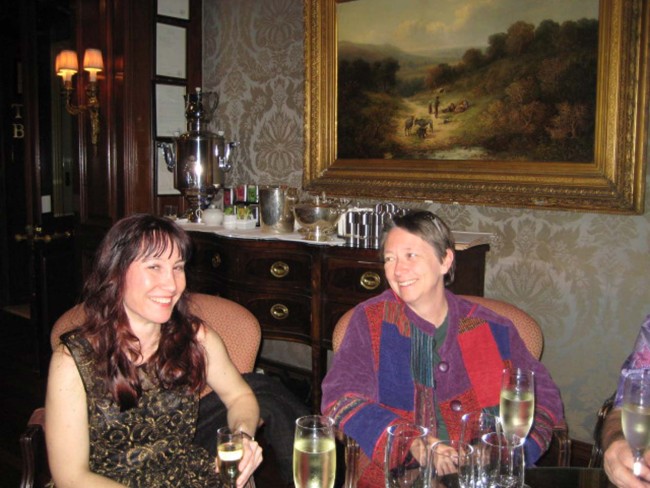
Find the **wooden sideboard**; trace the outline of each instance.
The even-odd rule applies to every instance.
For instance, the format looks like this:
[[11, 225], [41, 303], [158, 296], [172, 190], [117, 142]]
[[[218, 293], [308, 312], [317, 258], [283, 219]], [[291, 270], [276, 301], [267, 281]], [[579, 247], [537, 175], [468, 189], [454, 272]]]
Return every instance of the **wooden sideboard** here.
[[[188, 287], [192, 291], [220, 295], [238, 302], [255, 314], [262, 327], [263, 338], [301, 343], [311, 347], [311, 379], [313, 410], [319, 412], [321, 396], [320, 385], [326, 369], [327, 350], [331, 348], [332, 332], [337, 321], [344, 313], [358, 303], [379, 293], [388, 286], [383, 275], [383, 266], [377, 250], [354, 248], [304, 241], [231, 237], [207, 232], [190, 232], [195, 245], [195, 255], [187, 267]], [[482, 296], [484, 289], [485, 260], [489, 245], [483, 244], [457, 252], [456, 280], [449, 288], [456, 293]]]

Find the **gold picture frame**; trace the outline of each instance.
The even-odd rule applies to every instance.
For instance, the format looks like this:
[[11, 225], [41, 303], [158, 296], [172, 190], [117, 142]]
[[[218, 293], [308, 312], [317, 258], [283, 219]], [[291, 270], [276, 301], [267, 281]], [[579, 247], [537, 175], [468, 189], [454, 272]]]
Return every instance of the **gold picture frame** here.
[[304, 0], [305, 30], [305, 152], [303, 184], [305, 190], [335, 195], [404, 200], [421, 200], [472, 205], [587, 211], [627, 214], [643, 213], [648, 134], [650, 8], [646, 0], [601, 0], [599, 7], [599, 40], [594, 162], [555, 162], [536, 164], [532, 162], [369, 159], [337, 159], [337, 45], [335, 0]]

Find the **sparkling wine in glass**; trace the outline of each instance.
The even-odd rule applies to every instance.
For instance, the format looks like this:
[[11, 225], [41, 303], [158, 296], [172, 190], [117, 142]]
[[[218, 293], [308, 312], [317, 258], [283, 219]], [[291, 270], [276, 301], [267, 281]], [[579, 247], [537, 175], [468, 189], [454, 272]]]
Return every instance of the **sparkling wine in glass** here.
[[236, 486], [236, 480], [240, 473], [239, 468], [239, 464], [243, 456], [243, 433], [240, 431], [233, 431], [228, 427], [223, 427], [217, 430], [217, 459], [219, 470], [220, 479], [226, 487], [233, 488]]
[[646, 448], [650, 446], [650, 370], [644, 370], [628, 374], [625, 380], [624, 385], [622, 416], [622, 424], [624, 435], [632, 450], [634, 457], [633, 473], [639, 477], [643, 459], [643, 454]]
[[333, 488], [335, 479], [336, 463], [336, 456], [334, 430], [334, 420], [326, 416], [310, 415], [296, 419], [293, 458], [293, 471], [295, 488]]
[[518, 474], [515, 463], [515, 453], [519, 448], [523, 452], [523, 444], [533, 424], [535, 405], [534, 372], [519, 368], [507, 368], [503, 370], [500, 398], [500, 420], [510, 454], [509, 467], [509, 477], [514, 486], [523, 486], [523, 470]]
[[535, 406], [534, 375], [533, 371], [517, 368], [503, 370], [502, 383], [500, 398], [500, 416], [502, 428], [508, 439], [510, 439], [514, 436], [518, 437], [523, 442], [528, 434], [533, 422]]

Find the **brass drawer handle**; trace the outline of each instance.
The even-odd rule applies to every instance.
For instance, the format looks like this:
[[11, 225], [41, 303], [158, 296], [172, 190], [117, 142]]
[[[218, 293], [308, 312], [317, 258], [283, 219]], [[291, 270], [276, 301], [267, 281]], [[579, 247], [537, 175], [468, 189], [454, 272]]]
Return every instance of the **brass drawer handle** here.
[[273, 318], [277, 320], [282, 320], [286, 319], [289, 315], [289, 311], [288, 307], [282, 304], [275, 304], [271, 307], [270, 312]]
[[280, 261], [276, 261], [278, 262], [273, 263], [270, 268], [270, 272], [274, 277], [279, 278], [283, 278], [289, 274], [290, 268], [287, 263]]
[[379, 274], [375, 272], [371, 271], [365, 271], [361, 276], [360, 281], [360, 285], [365, 289], [371, 291], [376, 289], [380, 286], [381, 282], [381, 278]]
[[222, 263], [222, 259], [220, 253], [214, 253], [211, 259], [211, 264], [214, 269], [219, 268]]

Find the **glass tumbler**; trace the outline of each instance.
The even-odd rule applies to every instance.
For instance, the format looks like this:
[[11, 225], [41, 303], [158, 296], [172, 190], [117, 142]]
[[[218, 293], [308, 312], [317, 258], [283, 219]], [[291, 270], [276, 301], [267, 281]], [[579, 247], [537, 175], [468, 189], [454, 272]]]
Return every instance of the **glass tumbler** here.
[[524, 472], [525, 468], [524, 457], [524, 448], [522, 440], [515, 436], [508, 437], [504, 434], [495, 432], [484, 435], [482, 440], [480, 465], [478, 466], [479, 478], [487, 483], [479, 486], [486, 486], [492, 488], [522, 488], [524, 484]]
[[414, 487], [429, 488], [429, 447], [427, 441], [428, 429], [411, 423], [399, 423], [387, 427], [387, 443], [385, 455], [385, 488], [403, 488]]
[[434, 443], [431, 449], [430, 461], [431, 479], [431, 488], [472, 488], [473, 472], [473, 455], [474, 448], [469, 444], [454, 440], [442, 440]]

